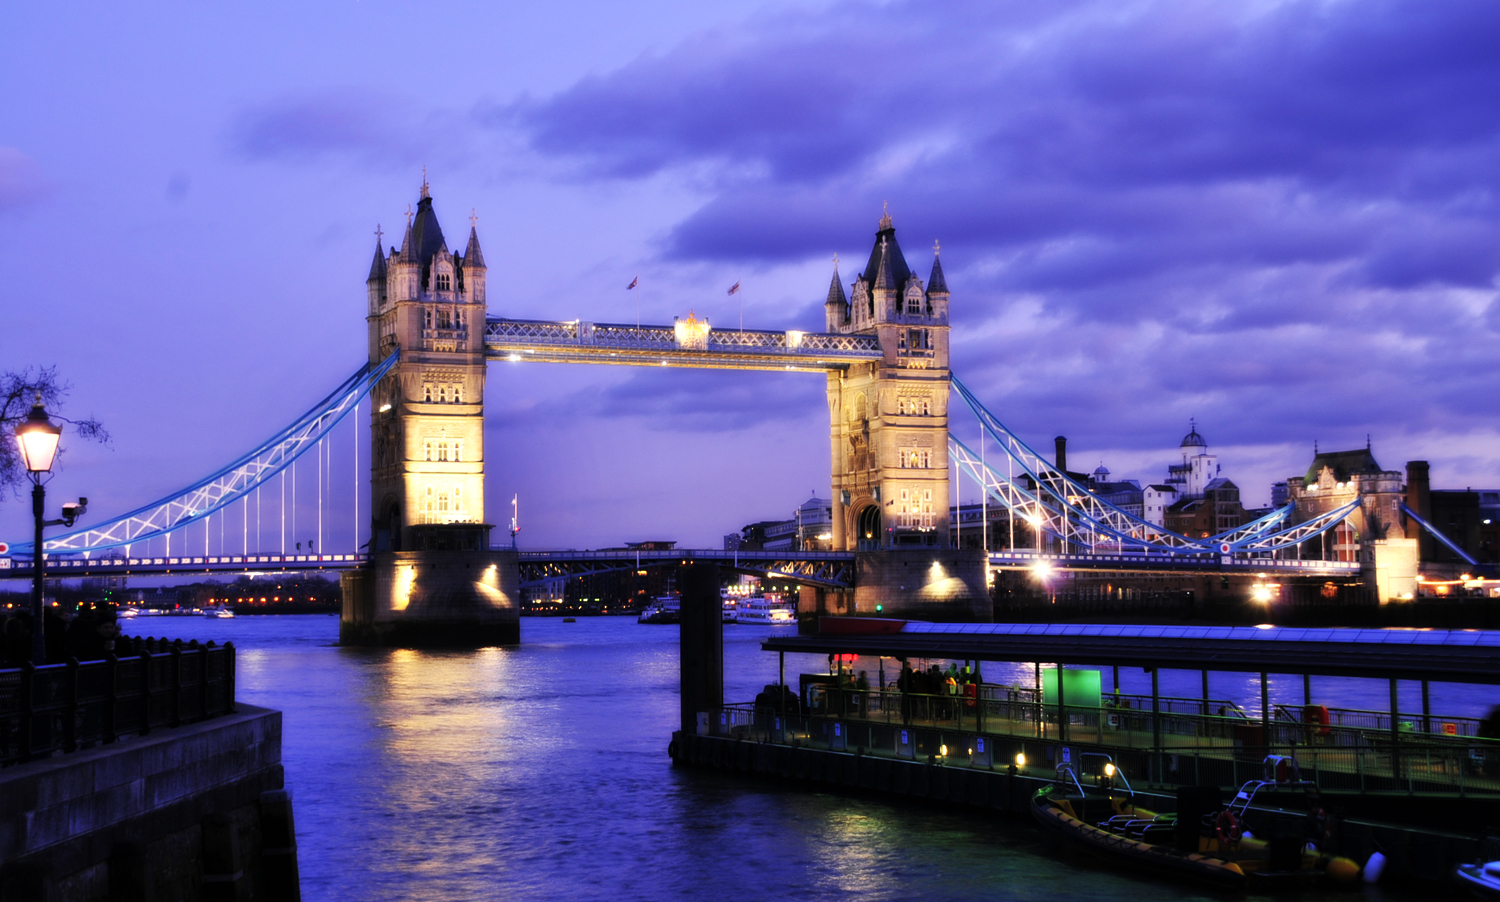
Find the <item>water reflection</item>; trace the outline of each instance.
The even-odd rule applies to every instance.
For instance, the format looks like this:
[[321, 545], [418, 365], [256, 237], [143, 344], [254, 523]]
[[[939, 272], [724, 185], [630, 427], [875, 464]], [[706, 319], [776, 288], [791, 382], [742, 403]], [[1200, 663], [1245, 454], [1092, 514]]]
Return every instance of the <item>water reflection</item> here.
[[[1084, 899], [1200, 899], [1192, 887], [1116, 873], [1045, 847], [1027, 822], [859, 796], [810, 792], [806, 788], [671, 767], [664, 748], [679, 716], [677, 630], [615, 618], [525, 621], [520, 648], [460, 653], [335, 648], [336, 617], [243, 617], [228, 622], [182, 618], [153, 629], [190, 639], [234, 639], [239, 649], [239, 697], [284, 711], [284, 764], [295, 797], [304, 897], [310, 900], [631, 899], [777, 900]], [[725, 631], [726, 696], [745, 701], [777, 677], [777, 656], [758, 649], [769, 628], [733, 626]], [[1258, 701], [1258, 676], [1215, 674], [1212, 691]], [[1202, 690], [1197, 672], [1162, 672], [1162, 692], [1196, 697]], [[988, 681], [1032, 685], [1032, 664], [987, 665]], [[826, 668], [825, 657], [787, 655], [786, 677]], [[1121, 669], [1122, 691], [1150, 693], [1150, 675]], [[1272, 699], [1301, 698], [1301, 679], [1275, 679]], [[1388, 690], [1378, 680], [1372, 683], [1371, 702]], [[876, 680], [878, 661], [857, 663]], [[899, 670], [887, 659], [888, 682]]]

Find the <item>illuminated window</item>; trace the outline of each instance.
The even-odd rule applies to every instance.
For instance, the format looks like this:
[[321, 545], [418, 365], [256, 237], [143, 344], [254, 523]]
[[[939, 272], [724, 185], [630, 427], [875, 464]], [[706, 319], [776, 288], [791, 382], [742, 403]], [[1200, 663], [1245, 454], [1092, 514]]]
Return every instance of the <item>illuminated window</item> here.
[[434, 387], [432, 383], [423, 383], [423, 401], [430, 403], [434, 401]]
[[423, 312], [423, 325], [425, 329], [433, 329], [433, 311], [429, 308], [425, 308]]
[[908, 469], [926, 469], [931, 467], [932, 453], [930, 449], [909, 449], [902, 449], [899, 455], [900, 467]]

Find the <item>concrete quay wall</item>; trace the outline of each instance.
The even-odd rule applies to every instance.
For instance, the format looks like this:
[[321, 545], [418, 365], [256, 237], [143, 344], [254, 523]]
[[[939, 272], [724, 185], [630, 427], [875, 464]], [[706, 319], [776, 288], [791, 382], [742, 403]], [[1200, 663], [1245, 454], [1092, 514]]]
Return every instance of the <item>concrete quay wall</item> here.
[[234, 714], [0, 769], [0, 902], [16, 899], [87, 901], [121, 899], [298, 899], [294, 834], [281, 761], [282, 715], [277, 711], [242, 704]]
[[[1035, 792], [1053, 781], [1000, 768], [948, 766], [919, 759], [900, 759], [864, 754], [862, 749], [851, 752], [760, 742], [749, 739], [697, 734], [674, 731], [668, 751], [675, 765], [692, 766], [804, 786], [810, 789], [868, 793], [977, 810], [987, 810], [1030, 822], [1030, 801]], [[1363, 864], [1378, 850], [1388, 858], [1383, 877], [1449, 884], [1455, 864], [1500, 858], [1500, 838], [1460, 835], [1452, 832], [1404, 827], [1351, 817], [1340, 825], [1335, 852]], [[1159, 810], [1175, 810], [1175, 797], [1137, 793], [1141, 805]], [[998, 741], [994, 750], [997, 760], [1005, 760], [1015, 750]], [[1334, 805], [1355, 801], [1325, 794], [1325, 802]]]

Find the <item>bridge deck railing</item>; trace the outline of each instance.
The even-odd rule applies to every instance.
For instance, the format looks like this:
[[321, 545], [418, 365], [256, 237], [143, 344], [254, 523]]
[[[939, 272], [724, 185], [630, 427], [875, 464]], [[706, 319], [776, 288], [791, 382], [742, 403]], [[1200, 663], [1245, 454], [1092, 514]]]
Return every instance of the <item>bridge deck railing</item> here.
[[165, 641], [135, 642], [140, 653], [100, 660], [0, 670], [0, 767], [113, 742], [124, 736], [148, 734], [152, 730], [201, 721], [235, 711], [234, 648], [232, 644], [202, 646]]
[[[1395, 739], [1388, 729], [1261, 721], [1236, 712], [1225, 716], [1151, 710], [1147, 707], [1057, 707], [1025, 698], [982, 693], [979, 698], [872, 690], [863, 692], [812, 685], [806, 705], [789, 714], [753, 705], [728, 705], [708, 718], [711, 732], [773, 742], [806, 744], [826, 748], [864, 748], [866, 754], [903, 757], [895, 732], [904, 729], [946, 736], [950, 763], [971, 764], [977, 739], [984, 739], [992, 750], [1024, 751], [1030, 761], [1039, 763], [1059, 746], [1110, 752], [1136, 785], [1169, 786], [1205, 781], [1229, 787], [1255, 776], [1266, 754], [1291, 754], [1300, 764], [1304, 777], [1331, 791], [1386, 791], [1500, 795], [1500, 741], [1469, 736], [1406, 733]], [[992, 756], [983, 764], [1005, 767], [1010, 758]], [[842, 723], [842, 740], [831, 727]]]

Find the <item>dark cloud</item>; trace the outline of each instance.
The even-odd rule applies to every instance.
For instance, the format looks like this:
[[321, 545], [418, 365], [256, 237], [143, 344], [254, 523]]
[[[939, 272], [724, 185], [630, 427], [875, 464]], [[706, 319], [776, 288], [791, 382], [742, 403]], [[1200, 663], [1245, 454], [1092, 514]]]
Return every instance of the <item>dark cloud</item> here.
[[[1500, 104], [1499, 6], [1484, 0], [1129, 5], [1100, 2], [1049, 4], [847, 4], [816, 15], [769, 15], [732, 34], [711, 34], [505, 110], [505, 123], [583, 182], [677, 174], [702, 190], [706, 200], [668, 233], [661, 253], [678, 261], [798, 262], [869, 241], [881, 202], [890, 200], [909, 259], [925, 273], [924, 243], [941, 236], [954, 300], [954, 368], [1013, 425], [1045, 436], [1067, 430], [1089, 447], [1144, 449], [1180, 435], [1189, 415], [1215, 420], [1217, 443], [1254, 445], [1387, 430], [1484, 431], [1500, 412], [1500, 366], [1486, 350], [1500, 337]], [[685, 404], [681, 383], [651, 374], [612, 393], [621, 410]]]
[[[1500, 179], [1500, 60], [1488, 39], [1500, 31], [1500, 6], [1469, 0], [1440, 5], [1395, 0], [1362, 4], [1286, 3], [1260, 11], [1231, 5], [1145, 5], [1126, 15], [1115, 4], [1060, 4], [1030, 18], [973, 4], [847, 5], [815, 20], [784, 17], [759, 21], [737, 35], [712, 34], [510, 110], [536, 150], [581, 161], [585, 178], [637, 177], [675, 169], [706, 172], [715, 197], [676, 227], [668, 254], [699, 259], [797, 259], [830, 239], [851, 208], [864, 210], [893, 194], [955, 234], [954, 248], [1024, 252], [1066, 240], [1074, 254], [1036, 254], [1037, 267], [1018, 266], [1007, 281], [1020, 289], [1055, 287], [1062, 268], [1073, 282], [1121, 280], [1120, 260], [1139, 271], [1172, 269], [1186, 261], [1273, 264], [1335, 255], [1365, 260], [1356, 272], [1374, 284], [1486, 284], [1498, 258], [1472, 249], [1500, 247], [1494, 200]], [[1471, 216], [1462, 249], [1413, 253], [1403, 240], [1427, 229], [1424, 218], [1458, 205]]]

